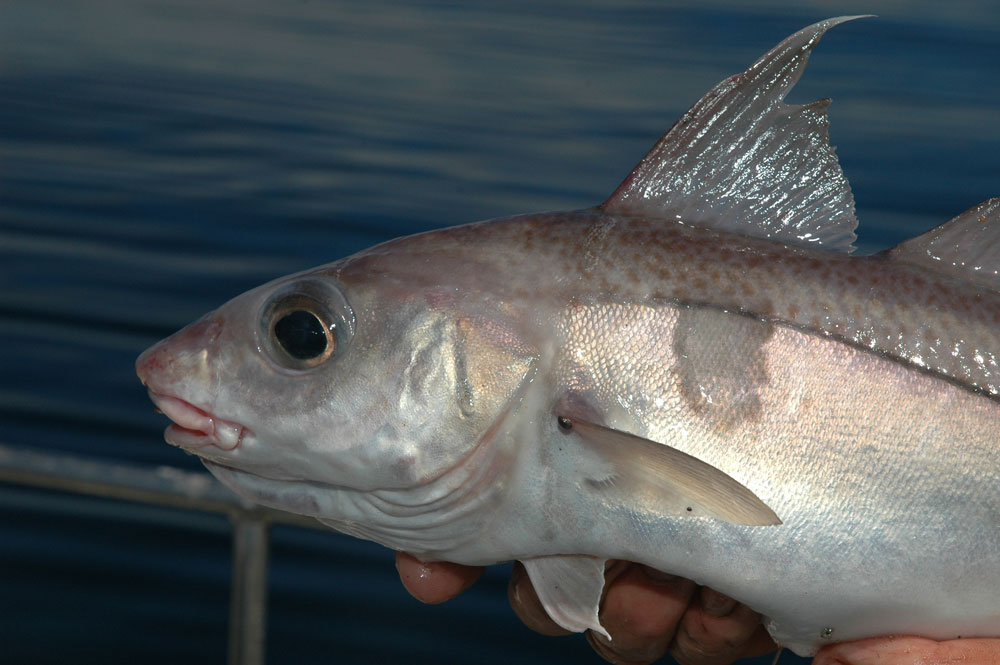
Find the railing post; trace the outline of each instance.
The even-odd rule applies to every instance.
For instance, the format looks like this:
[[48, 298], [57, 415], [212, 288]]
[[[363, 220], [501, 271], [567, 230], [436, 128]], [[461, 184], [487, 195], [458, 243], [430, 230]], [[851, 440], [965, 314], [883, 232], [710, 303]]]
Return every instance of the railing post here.
[[139, 465], [112, 463], [72, 455], [45, 453], [28, 448], [17, 448], [0, 443], [0, 484], [10, 484], [124, 500], [227, 515], [233, 527], [232, 581], [227, 662], [231, 665], [264, 665], [265, 657], [267, 607], [267, 585], [270, 524], [277, 523], [324, 529], [312, 518], [252, 505], [226, 489], [208, 474], [166, 467], [152, 469]]
[[229, 665], [264, 665], [266, 642], [267, 585], [269, 543], [269, 523], [264, 519], [238, 514], [233, 519], [232, 585], [230, 607], [228, 653], [227, 661]]

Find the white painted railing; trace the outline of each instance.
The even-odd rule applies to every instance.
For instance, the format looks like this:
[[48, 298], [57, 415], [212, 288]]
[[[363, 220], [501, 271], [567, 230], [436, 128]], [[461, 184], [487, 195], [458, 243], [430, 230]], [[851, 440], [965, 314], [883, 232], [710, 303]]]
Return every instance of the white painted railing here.
[[265, 661], [267, 611], [267, 584], [270, 524], [281, 523], [313, 528], [323, 528], [313, 519], [259, 507], [242, 500], [224, 488], [207, 473], [197, 473], [170, 467], [151, 468], [95, 460], [67, 454], [52, 454], [0, 444], [0, 482], [205, 512], [221, 513], [228, 516], [233, 526], [233, 545], [227, 662], [231, 665], [263, 665]]

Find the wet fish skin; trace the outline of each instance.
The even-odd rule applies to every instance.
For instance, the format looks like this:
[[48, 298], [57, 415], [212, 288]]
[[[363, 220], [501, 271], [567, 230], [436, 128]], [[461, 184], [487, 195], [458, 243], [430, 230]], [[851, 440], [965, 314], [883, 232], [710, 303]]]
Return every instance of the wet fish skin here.
[[[605, 558], [630, 559], [707, 584], [765, 614], [773, 638], [803, 655], [833, 641], [904, 632], [938, 638], [1000, 635], [1000, 462], [997, 451], [1000, 332], [1000, 200], [989, 200], [939, 228], [878, 256], [850, 257], [854, 235], [853, 198], [826, 138], [825, 101], [795, 108], [782, 102], [823, 32], [845, 19], [832, 19], [801, 30], [705, 96], [650, 152], [607, 202], [593, 209], [495, 220], [398, 239], [320, 268], [277, 280], [240, 296], [144, 353], [136, 363], [139, 376], [177, 424], [167, 430], [166, 440], [199, 455], [222, 482], [251, 500], [315, 517], [342, 531], [425, 557], [473, 564], [522, 559], [549, 613], [566, 628], [602, 630], [597, 615]], [[293, 358], [276, 338], [275, 321], [288, 311], [311, 311], [321, 323], [328, 357]]]

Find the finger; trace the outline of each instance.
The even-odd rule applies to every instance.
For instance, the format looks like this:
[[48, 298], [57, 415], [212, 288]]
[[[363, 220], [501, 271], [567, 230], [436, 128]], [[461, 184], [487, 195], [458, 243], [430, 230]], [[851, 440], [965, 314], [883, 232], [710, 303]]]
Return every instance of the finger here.
[[635, 563], [607, 585], [600, 615], [602, 624], [612, 637], [611, 642], [592, 631], [588, 632], [588, 639], [596, 652], [606, 660], [617, 665], [634, 665], [650, 663], [660, 658], [666, 651], [673, 639], [678, 625], [697, 587], [689, 580], [664, 574]]
[[513, 610], [525, 625], [535, 631], [544, 635], [554, 636], [570, 634], [571, 631], [566, 630], [553, 621], [545, 610], [521, 562], [515, 562], [512, 571], [508, 587], [508, 600]]
[[411, 595], [422, 602], [430, 604], [437, 604], [452, 598], [468, 588], [481, 576], [485, 568], [465, 566], [448, 562], [422, 562], [410, 554], [396, 552], [396, 567], [404, 586]]
[[922, 665], [929, 663], [975, 663], [979, 665], [1000, 665], [1000, 639], [959, 639], [940, 642], [924, 638], [904, 636], [905, 637], [876, 638], [838, 644], [824, 649], [814, 658], [813, 665]]
[[674, 658], [682, 665], [724, 665], [741, 658], [757, 656], [775, 650], [776, 646], [760, 622], [760, 616], [747, 607], [720, 593], [706, 587], [701, 587], [696, 601], [692, 603], [682, 620], [670, 650]]

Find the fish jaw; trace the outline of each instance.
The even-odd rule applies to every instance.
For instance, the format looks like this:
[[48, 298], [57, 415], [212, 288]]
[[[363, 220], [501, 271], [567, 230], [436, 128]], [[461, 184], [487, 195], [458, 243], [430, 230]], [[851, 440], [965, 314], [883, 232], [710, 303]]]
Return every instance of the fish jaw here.
[[211, 386], [212, 373], [208, 358], [222, 330], [222, 321], [216, 316], [210, 314], [145, 351], [136, 361], [136, 372], [157, 409], [174, 422], [165, 431], [164, 438], [170, 444], [192, 452], [207, 452], [214, 448], [220, 451], [231, 451], [237, 448], [247, 435], [252, 433], [242, 423], [216, 416]]
[[189, 450], [199, 450], [213, 446], [225, 451], [231, 451], [237, 448], [249, 430], [241, 424], [219, 418], [204, 410], [181, 399], [149, 390], [149, 396], [158, 409], [174, 422], [165, 431], [165, 440], [172, 445]]

